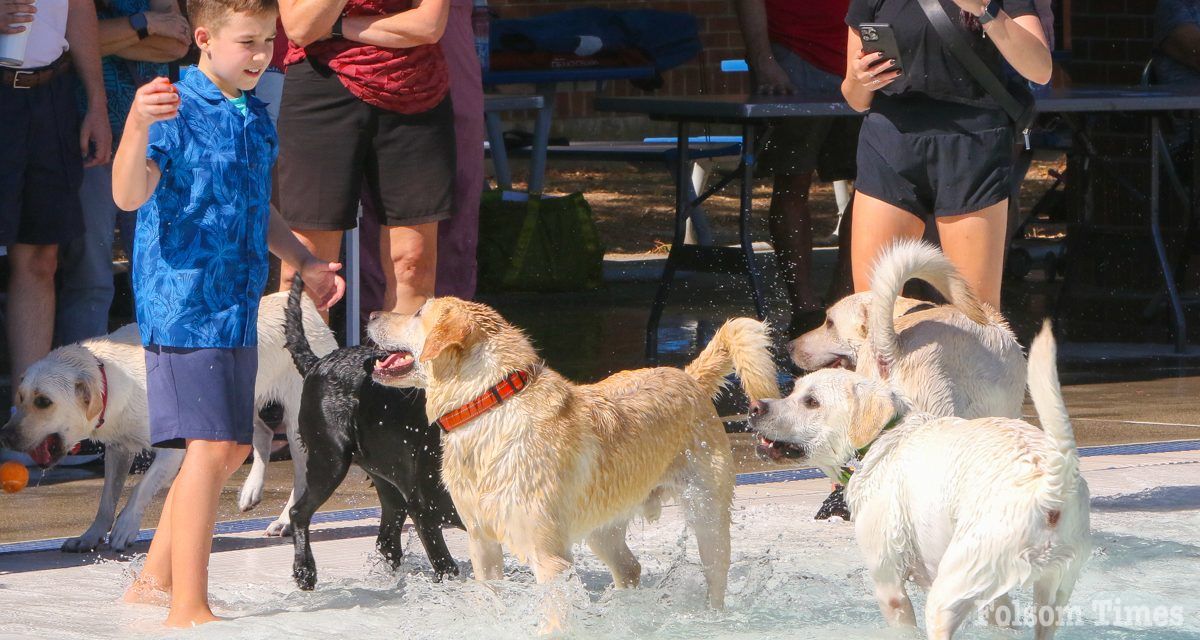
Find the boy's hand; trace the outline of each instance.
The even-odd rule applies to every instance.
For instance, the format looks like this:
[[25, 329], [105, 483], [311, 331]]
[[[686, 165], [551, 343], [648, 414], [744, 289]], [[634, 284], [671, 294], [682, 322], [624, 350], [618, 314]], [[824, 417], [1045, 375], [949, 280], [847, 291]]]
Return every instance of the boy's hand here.
[[175, 88], [166, 77], [158, 77], [137, 90], [130, 114], [130, 118], [146, 128], [153, 122], [172, 119], [178, 115], [179, 97]]
[[344, 279], [336, 273], [343, 267], [340, 263], [329, 263], [313, 258], [306, 262], [301, 271], [301, 277], [306, 286], [306, 290], [312, 298], [319, 310], [327, 310], [344, 296], [346, 285]]

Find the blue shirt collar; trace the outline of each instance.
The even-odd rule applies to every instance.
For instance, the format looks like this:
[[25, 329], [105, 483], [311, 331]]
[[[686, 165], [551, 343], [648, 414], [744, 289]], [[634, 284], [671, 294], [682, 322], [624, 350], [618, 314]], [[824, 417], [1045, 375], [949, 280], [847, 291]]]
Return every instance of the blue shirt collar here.
[[[206, 74], [196, 66], [184, 68], [181, 72], [181, 77], [178, 85], [191, 91], [211, 104], [218, 104], [228, 99]], [[260, 107], [264, 107], [265, 103], [258, 99], [253, 90], [242, 93], [247, 97], [247, 105], [250, 110]]]

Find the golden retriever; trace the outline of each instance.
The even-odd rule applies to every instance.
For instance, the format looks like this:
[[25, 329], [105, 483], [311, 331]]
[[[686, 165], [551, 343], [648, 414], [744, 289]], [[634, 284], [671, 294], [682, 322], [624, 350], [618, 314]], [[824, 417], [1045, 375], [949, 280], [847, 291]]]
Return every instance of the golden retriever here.
[[628, 521], [639, 514], [654, 520], [665, 497], [679, 499], [696, 534], [711, 607], [723, 607], [730, 556], [729, 525], [734, 482], [730, 445], [712, 400], [734, 370], [751, 399], [779, 397], [776, 371], [770, 354], [768, 328], [756, 320], [741, 318], [726, 322], [703, 352], [684, 369], [658, 368], [619, 372], [597, 383], [579, 386], [546, 367], [525, 335], [488, 306], [452, 298], [436, 298], [426, 303], [416, 315], [376, 314], [368, 328], [369, 336], [392, 355], [375, 366], [374, 378], [385, 385], [427, 388], [427, 414], [432, 422], [483, 397], [514, 372], [524, 372], [529, 380], [522, 390], [459, 427], [444, 433], [443, 477], [469, 535], [469, 552], [476, 579], [502, 579], [502, 544], [533, 568], [538, 583], [550, 581], [572, 565], [572, 544], [583, 539], [611, 571], [617, 589], [638, 585], [641, 567], [624, 540]]

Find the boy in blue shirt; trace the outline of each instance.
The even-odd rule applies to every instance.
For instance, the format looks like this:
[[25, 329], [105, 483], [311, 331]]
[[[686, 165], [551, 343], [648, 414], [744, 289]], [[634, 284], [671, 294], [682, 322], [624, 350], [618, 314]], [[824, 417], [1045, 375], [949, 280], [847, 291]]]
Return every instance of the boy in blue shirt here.
[[277, 150], [276, 134], [263, 103], [250, 94], [271, 59], [277, 14], [276, 0], [188, 0], [188, 10], [201, 56], [198, 68], [187, 69], [177, 86], [160, 77], [138, 90], [113, 167], [113, 200], [125, 210], [139, 209], [133, 256], [133, 279], [139, 324], [146, 355], [148, 407], [153, 445], [186, 448], [184, 463], [170, 490], [143, 571], [126, 594], [126, 601], [145, 602], [171, 596], [167, 626], [189, 626], [216, 620], [208, 604], [207, 571], [219, 494], [226, 480], [246, 459], [252, 438], [257, 351], [257, 311], [268, 273], [268, 248], [302, 273], [319, 307], [327, 308], [344, 293], [344, 281], [335, 273], [342, 265], [317, 261], [294, 237], [280, 217], [269, 208], [270, 174]]

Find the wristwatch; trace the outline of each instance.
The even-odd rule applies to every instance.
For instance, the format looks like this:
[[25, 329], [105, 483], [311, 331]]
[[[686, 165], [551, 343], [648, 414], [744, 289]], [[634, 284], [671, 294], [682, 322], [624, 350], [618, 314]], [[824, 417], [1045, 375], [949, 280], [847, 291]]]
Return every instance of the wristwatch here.
[[344, 39], [342, 27], [343, 16], [339, 15], [333, 24], [331, 30], [331, 39], [338, 40]]
[[148, 22], [145, 13], [136, 13], [128, 17], [129, 24], [137, 33], [139, 40], [143, 40], [149, 37]]
[[978, 19], [981, 26], [986, 24], [997, 18], [1002, 8], [1001, 3], [996, 0], [991, 0], [984, 6], [984, 10], [981, 14]]

